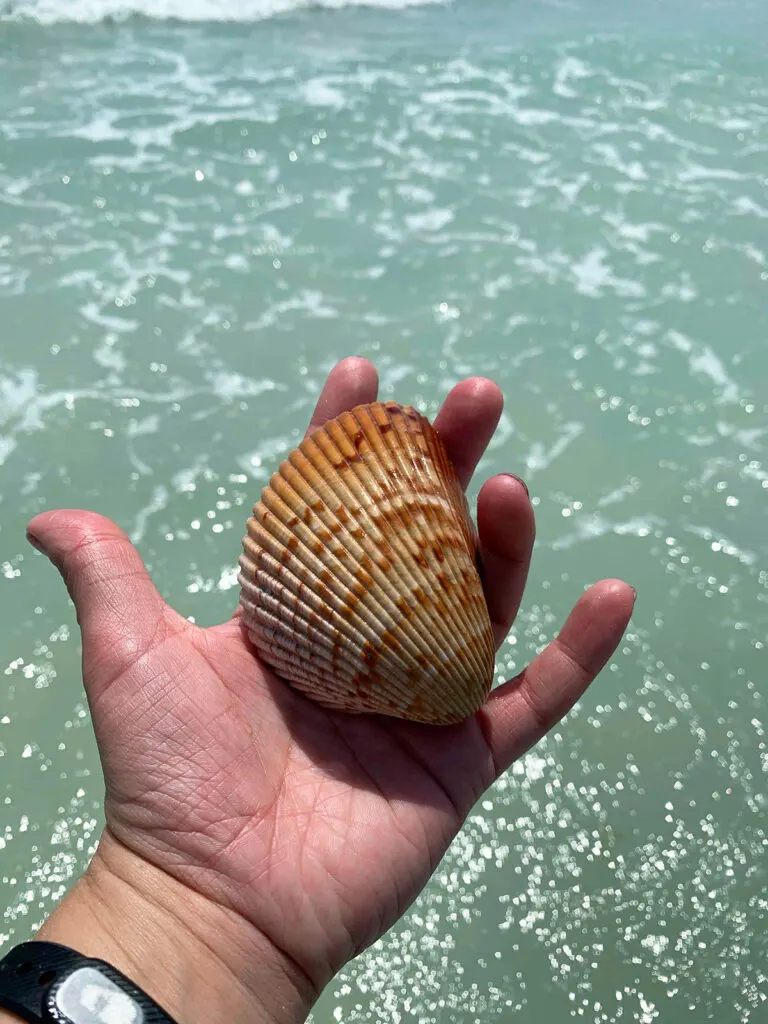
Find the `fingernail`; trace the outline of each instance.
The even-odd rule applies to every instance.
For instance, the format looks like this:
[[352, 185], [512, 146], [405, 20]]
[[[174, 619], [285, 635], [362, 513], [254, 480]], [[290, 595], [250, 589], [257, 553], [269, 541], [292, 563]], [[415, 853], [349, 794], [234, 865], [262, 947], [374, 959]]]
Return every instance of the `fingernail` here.
[[511, 473], [505, 473], [501, 475], [503, 475], [511, 478], [518, 482], [524, 489], [526, 493], [526, 495], [530, 497], [530, 493], [528, 488], [524, 480], [515, 474]]
[[637, 591], [636, 589], [633, 585], [631, 588], [633, 592], [633, 605], [635, 601], [636, 603], [637, 595]]
[[39, 551], [45, 555], [47, 555], [47, 552], [42, 543], [37, 537], [28, 531], [27, 530], [26, 536], [28, 541], [35, 549]]

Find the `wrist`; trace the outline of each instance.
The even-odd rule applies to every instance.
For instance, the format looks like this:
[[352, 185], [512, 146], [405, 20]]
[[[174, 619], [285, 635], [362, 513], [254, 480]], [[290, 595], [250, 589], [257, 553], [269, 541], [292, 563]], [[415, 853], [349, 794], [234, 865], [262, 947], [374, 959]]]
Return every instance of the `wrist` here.
[[[108, 961], [155, 1000], [180, 1024], [232, 1024], [292, 1024], [306, 1019], [315, 996], [302, 972], [263, 935], [240, 916], [217, 905], [131, 852], [106, 832], [88, 870], [44, 924], [37, 938], [71, 947], [82, 954]], [[16, 1018], [0, 1010], [0, 1024], [16, 1024]]]

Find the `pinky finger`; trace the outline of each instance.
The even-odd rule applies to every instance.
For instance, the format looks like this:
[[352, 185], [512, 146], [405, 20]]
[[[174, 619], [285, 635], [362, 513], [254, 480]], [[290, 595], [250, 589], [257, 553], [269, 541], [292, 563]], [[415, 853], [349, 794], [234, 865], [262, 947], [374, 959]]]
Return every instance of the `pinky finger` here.
[[528, 749], [540, 740], [567, 712], [580, 697], [612, 656], [629, 622], [635, 599], [634, 589], [619, 580], [604, 580], [590, 587], [581, 597], [571, 612], [560, 634], [519, 675], [493, 691], [480, 713], [484, 718], [484, 731], [490, 747], [497, 774], [501, 774]]

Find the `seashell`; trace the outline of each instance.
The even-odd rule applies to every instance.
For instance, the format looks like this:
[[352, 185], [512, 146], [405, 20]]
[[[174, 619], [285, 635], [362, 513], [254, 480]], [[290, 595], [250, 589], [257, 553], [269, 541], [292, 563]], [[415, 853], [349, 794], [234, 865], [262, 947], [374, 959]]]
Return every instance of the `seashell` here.
[[437, 432], [413, 407], [378, 402], [359, 406], [324, 424], [295, 449], [272, 477], [248, 521], [240, 564], [241, 604], [249, 635], [261, 658], [293, 686], [325, 707], [352, 712], [370, 712], [436, 724], [456, 723], [471, 715], [483, 704], [491, 686], [495, 666], [492, 629], [475, 560], [475, 534], [464, 492]]

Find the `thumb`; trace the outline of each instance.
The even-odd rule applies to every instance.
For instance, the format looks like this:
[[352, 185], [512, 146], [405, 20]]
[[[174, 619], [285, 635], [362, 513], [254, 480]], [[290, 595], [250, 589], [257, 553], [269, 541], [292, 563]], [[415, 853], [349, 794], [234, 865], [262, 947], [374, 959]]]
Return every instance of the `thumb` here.
[[123, 531], [109, 519], [92, 512], [77, 510], [59, 510], [40, 514], [31, 521], [27, 529], [27, 540], [51, 559], [61, 573], [74, 603], [83, 638], [83, 666], [90, 697], [95, 697], [122, 673], [162, 639], [169, 609], [155, 588], [139, 554]]

